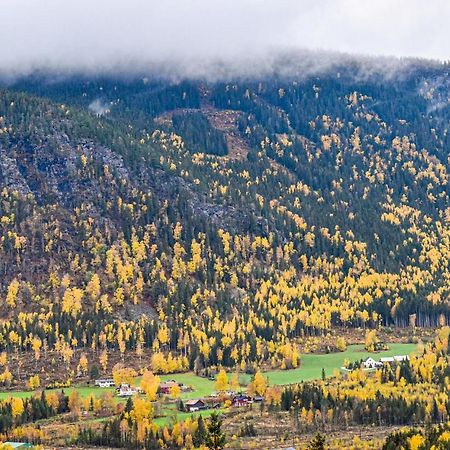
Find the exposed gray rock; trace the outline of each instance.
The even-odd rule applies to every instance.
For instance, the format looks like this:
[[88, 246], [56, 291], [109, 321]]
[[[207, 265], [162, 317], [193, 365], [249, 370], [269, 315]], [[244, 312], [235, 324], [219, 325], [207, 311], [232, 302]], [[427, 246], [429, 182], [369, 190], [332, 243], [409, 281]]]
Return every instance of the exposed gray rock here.
[[7, 150], [0, 145], [0, 187], [6, 187], [12, 191], [16, 191], [20, 194], [24, 196], [30, 193], [31, 191], [25, 179], [20, 172], [19, 168], [18, 168], [16, 159], [12, 156], [12, 152]]

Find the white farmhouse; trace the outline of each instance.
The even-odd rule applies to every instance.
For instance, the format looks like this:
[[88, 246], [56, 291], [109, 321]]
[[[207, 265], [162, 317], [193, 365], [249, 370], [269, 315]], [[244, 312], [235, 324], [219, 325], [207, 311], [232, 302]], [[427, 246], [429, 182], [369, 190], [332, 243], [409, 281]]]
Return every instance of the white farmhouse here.
[[118, 391], [117, 395], [120, 397], [130, 397], [138, 393], [138, 389], [134, 388], [127, 384], [123, 384], [116, 390]]
[[373, 358], [369, 357], [363, 362], [364, 368], [369, 369], [373, 369], [382, 366], [382, 363], [379, 362], [374, 360]]
[[114, 380], [111, 378], [107, 378], [103, 379], [99, 379], [95, 380], [95, 386], [97, 386], [103, 388], [114, 387], [115, 385]]

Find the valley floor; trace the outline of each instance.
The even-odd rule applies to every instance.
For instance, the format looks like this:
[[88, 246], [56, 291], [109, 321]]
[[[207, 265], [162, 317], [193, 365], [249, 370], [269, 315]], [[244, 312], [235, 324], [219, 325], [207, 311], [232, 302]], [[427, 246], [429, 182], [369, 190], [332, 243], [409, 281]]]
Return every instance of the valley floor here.
[[[292, 446], [299, 448], [313, 437], [313, 433], [303, 432], [293, 416], [286, 412], [262, 412], [257, 403], [246, 408], [227, 407], [220, 410], [225, 415], [223, 428], [228, 437], [228, 447], [238, 449], [268, 449]], [[324, 371], [326, 378], [342, 370], [345, 361], [355, 362], [371, 357], [378, 359], [382, 357], [409, 354], [418, 347], [414, 343], [389, 343], [389, 350], [372, 353], [367, 352], [362, 344], [350, 345], [344, 352], [319, 354], [313, 353], [302, 355], [300, 368], [288, 370], [270, 370], [263, 372], [271, 386], [279, 386], [320, 379]], [[81, 427], [91, 426], [100, 429], [105, 421], [112, 419], [111, 415], [98, 415], [92, 411], [74, 419], [69, 413], [37, 422], [46, 435], [46, 441], [61, 447], [45, 447], [49, 448], [59, 448], [66, 445], [67, 437], [74, 434]], [[324, 429], [328, 444], [337, 446], [332, 448], [348, 448], [341, 445], [351, 445], [359, 439], [370, 442], [374, 445], [393, 430], [393, 428], [372, 427], [350, 428], [341, 429]], [[214, 399], [215, 381], [190, 372], [183, 373], [160, 375], [161, 381], [175, 380], [193, 389], [180, 394], [181, 401], [186, 401], [190, 399], [207, 398]], [[180, 422], [192, 417], [197, 417], [199, 413], [180, 412], [176, 409], [176, 401], [164, 395], [160, 400], [158, 414], [153, 423], [162, 427]], [[73, 385], [63, 389], [67, 396], [76, 390], [82, 399], [98, 398], [107, 391], [115, 395], [114, 388], [100, 388], [86, 382]], [[40, 390], [11, 390], [0, 392], [0, 400], [12, 397], [24, 398], [39, 395]], [[257, 437], [247, 437], [239, 436], [243, 424], [247, 419], [257, 423]], [[242, 389], [251, 381], [251, 374], [240, 374], [239, 379]], [[116, 404], [126, 404], [126, 399], [114, 397]], [[203, 417], [209, 417], [214, 410], [200, 412]], [[141, 378], [137, 377], [135, 381], [136, 386], [140, 385]], [[62, 389], [54, 389], [59, 393]]]

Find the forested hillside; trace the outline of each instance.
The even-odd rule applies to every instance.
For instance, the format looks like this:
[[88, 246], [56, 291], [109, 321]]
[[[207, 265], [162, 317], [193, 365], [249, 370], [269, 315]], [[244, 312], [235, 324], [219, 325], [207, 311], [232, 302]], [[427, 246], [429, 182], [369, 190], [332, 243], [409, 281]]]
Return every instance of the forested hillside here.
[[371, 75], [355, 78], [350, 67], [320, 75], [249, 80], [171, 82], [147, 78], [125, 79], [70, 77], [54, 79], [44, 75], [16, 80], [0, 89], [0, 314], [0, 350], [39, 352], [54, 348], [68, 361], [78, 348], [132, 350], [152, 349], [154, 371], [170, 371], [219, 364], [244, 368], [265, 361], [288, 368], [296, 365], [298, 357], [294, 341], [301, 336], [326, 332], [335, 327], [394, 325], [436, 326], [450, 321], [450, 205], [449, 201], [450, 129], [450, 86], [448, 65], [419, 65], [395, 76]]

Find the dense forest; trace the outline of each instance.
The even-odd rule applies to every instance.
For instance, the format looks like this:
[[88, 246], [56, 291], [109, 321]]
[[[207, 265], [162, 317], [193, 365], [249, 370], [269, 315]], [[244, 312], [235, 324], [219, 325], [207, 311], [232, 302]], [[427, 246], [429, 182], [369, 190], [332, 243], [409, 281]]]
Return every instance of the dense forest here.
[[[0, 350], [43, 352], [56, 349], [68, 361], [76, 349], [153, 350], [153, 371], [166, 372], [217, 365], [248, 367], [265, 362], [290, 368], [296, 365], [295, 341], [298, 337], [325, 333], [334, 327], [435, 326], [449, 323], [450, 205], [449, 201], [450, 99], [449, 65], [415, 65], [392, 78], [382, 74], [354, 77], [348, 66], [322, 75], [208, 82], [187, 80], [177, 83], [146, 77], [129, 79], [35, 76], [4, 83], [0, 93]], [[362, 405], [370, 411], [352, 419], [357, 423], [377, 418], [377, 400]], [[388, 413], [401, 422], [394, 399]]]

